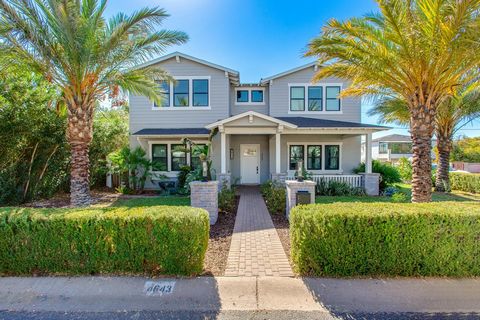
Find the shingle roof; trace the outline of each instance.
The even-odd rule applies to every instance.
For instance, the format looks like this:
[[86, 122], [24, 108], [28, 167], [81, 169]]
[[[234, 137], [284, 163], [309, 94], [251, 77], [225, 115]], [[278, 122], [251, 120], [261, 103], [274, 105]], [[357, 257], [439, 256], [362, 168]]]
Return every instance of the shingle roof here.
[[392, 135], [389, 135], [377, 138], [372, 140], [374, 142], [409, 142], [411, 141], [411, 137], [407, 135], [394, 134], [390, 134]]
[[172, 129], [166, 128], [147, 128], [139, 131], [133, 134], [134, 135], [208, 135], [210, 132], [210, 130], [203, 128], [170, 128]]
[[351, 122], [321, 119], [302, 117], [276, 117], [277, 119], [297, 125], [300, 128], [369, 128], [388, 129], [388, 127], [369, 124], [357, 123]]

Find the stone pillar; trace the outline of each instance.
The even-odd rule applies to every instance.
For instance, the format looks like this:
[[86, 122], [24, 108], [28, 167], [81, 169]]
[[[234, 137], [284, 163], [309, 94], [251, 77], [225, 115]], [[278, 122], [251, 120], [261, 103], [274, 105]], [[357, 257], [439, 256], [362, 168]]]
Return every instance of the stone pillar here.
[[287, 175], [286, 173], [272, 173], [271, 176], [271, 180], [279, 183], [283, 185], [285, 185], [285, 183]]
[[191, 206], [204, 209], [209, 212], [210, 224], [211, 225], [215, 224], [218, 218], [218, 181], [210, 181], [206, 182], [198, 181], [194, 181], [190, 183], [191, 195]]
[[286, 215], [289, 219], [290, 210], [296, 206], [296, 196], [298, 191], [308, 191], [310, 194], [310, 203], [315, 203], [315, 189], [316, 183], [313, 181], [307, 181], [307, 180], [300, 182], [295, 180], [293, 181], [285, 181], [287, 191], [286, 194]]
[[360, 173], [363, 177], [363, 184], [366, 194], [370, 196], [378, 196], [380, 192], [379, 193], [380, 174], [378, 173]]
[[222, 189], [224, 185], [228, 188], [232, 187], [231, 186], [231, 174], [229, 173], [222, 173], [217, 175], [217, 178], [220, 190]]

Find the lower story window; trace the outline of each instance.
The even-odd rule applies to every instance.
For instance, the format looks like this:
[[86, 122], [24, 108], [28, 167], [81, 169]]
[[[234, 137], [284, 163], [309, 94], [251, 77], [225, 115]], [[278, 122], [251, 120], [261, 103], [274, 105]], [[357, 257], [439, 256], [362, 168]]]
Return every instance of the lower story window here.
[[179, 171], [182, 167], [187, 165], [187, 159], [185, 149], [185, 145], [181, 144], [172, 144], [171, 147], [171, 171]]
[[152, 156], [153, 170], [156, 171], [167, 171], [168, 169], [168, 159], [167, 144], [153, 144], [152, 147]]
[[205, 146], [207, 145], [202, 144], [198, 144], [191, 147], [191, 160], [190, 165], [191, 163], [191, 168], [194, 170], [198, 168], [201, 168], [202, 166], [200, 158], [200, 154], [205, 153]]
[[321, 170], [322, 168], [322, 146], [320, 145], [309, 145], [307, 148], [307, 170]]
[[289, 169], [292, 170], [296, 170], [297, 168], [297, 164], [299, 160], [304, 160], [304, 146], [302, 145], [291, 145], [289, 151]]
[[340, 164], [339, 166], [340, 159], [339, 155], [340, 153], [340, 149], [339, 145], [326, 145], [325, 148], [325, 170], [339, 170]]

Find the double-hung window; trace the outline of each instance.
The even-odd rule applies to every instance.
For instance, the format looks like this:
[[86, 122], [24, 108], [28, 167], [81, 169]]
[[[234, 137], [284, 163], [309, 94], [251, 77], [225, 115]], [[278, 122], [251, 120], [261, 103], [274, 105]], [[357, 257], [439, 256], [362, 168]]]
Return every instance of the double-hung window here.
[[305, 87], [297, 86], [291, 86], [290, 89], [290, 110], [293, 111], [304, 111], [305, 109]]
[[308, 145], [307, 150], [307, 170], [321, 170], [322, 168], [322, 146], [320, 145]]
[[262, 103], [264, 99], [263, 92], [263, 90], [252, 90], [251, 93], [251, 102], [256, 103]]
[[323, 90], [321, 86], [309, 86], [308, 89], [308, 111], [322, 111], [323, 107]]
[[296, 170], [297, 168], [297, 164], [299, 160], [304, 160], [304, 146], [302, 145], [291, 145], [289, 149], [289, 169], [292, 170]]
[[247, 90], [237, 90], [236, 93], [236, 99], [237, 103], [247, 103], [249, 100], [249, 91]]
[[187, 165], [187, 159], [185, 149], [185, 145], [181, 144], [172, 144], [171, 147], [171, 171], [179, 171], [182, 167]]
[[340, 100], [339, 96], [340, 92], [340, 86], [327, 86], [326, 89], [326, 111], [340, 111]]
[[209, 89], [208, 80], [206, 79], [197, 79], [193, 80], [193, 106], [208, 106], [209, 104]]
[[325, 145], [325, 170], [339, 170], [340, 164], [340, 149], [339, 145]]
[[204, 152], [205, 144], [198, 144], [191, 147], [191, 152], [190, 165], [193, 170], [194, 170], [201, 167], [201, 165], [200, 154], [203, 150]]
[[161, 105], [159, 105], [156, 103], [154, 103], [154, 107], [169, 107], [170, 105], [170, 83], [169, 81], [159, 80], [154, 81], [157, 85], [161, 95], [163, 99]]
[[173, 98], [173, 103], [175, 107], [188, 107], [189, 105], [189, 80], [177, 80], [174, 87]]
[[152, 147], [152, 156], [153, 170], [156, 171], [167, 171], [168, 169], [168, 153], [167, 144], [153, 144]]
[[380, 142], [379, 145], [379, 154], [387, 154], [388, 152], [388, 143], [384, 142]]

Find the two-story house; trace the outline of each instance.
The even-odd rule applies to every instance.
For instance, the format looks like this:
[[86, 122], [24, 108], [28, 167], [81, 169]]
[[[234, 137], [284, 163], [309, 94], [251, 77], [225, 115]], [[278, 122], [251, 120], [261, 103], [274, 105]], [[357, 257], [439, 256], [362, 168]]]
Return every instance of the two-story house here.
[[[212, 138], [211, 153], [216, 180], [236, 181], [242, 184], [259, 184], [271, 179], [283, 180], [293, 177], [298, 161], [302, 160], [307, 170], [317, 176], [323, 175], [348, 176], [361, 160], [361, 137], [365, 136], [370, 152], [373, 132], [388, 129], [384, 127], [361, 123], [361, 97], [340, 98], [339, 94], [349, 83], [341, 79], [329, 78], [313, 84], [311, 80], [319, 65], [312, 63], [265, 78], [254, 84], [242, 84], [237, 71], [181, 53], [176, 52], [151, 61], [148, 65], [157, 64], [176, 79], [175, 83], [158, 82], [165, 95], [164, 105], [157, 105], [144, 96], [130, 95], [130, 143], [132, 148], [140, 146], [146, 150], [148, 157], [163, 169], [159, 173], [175, 178], [179, 169], [184, 165], [199, 166], [199, 161], [190, 154], [178, 150], [178, 145], [185, 136], [198, 144], [206, 144], [212, 131], [218, 133]], [[154, 181], [146, 186], [152, 188], [158, 187]]]

